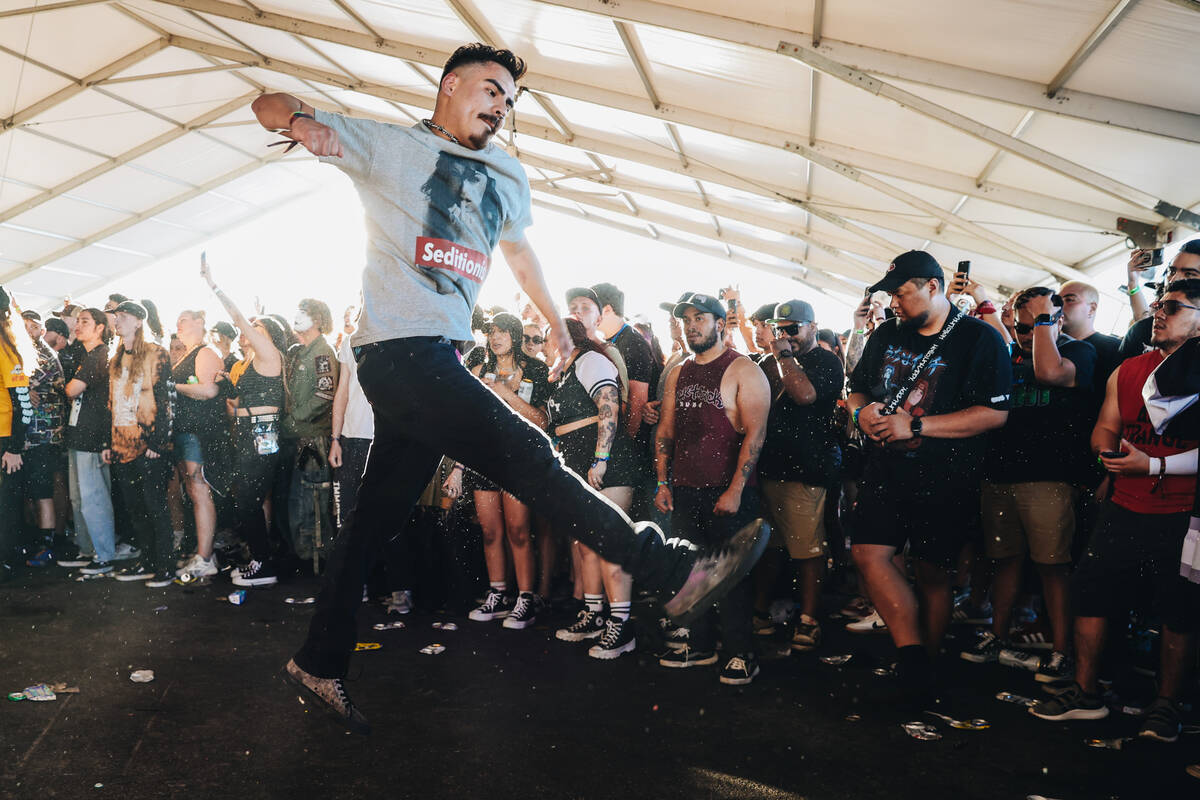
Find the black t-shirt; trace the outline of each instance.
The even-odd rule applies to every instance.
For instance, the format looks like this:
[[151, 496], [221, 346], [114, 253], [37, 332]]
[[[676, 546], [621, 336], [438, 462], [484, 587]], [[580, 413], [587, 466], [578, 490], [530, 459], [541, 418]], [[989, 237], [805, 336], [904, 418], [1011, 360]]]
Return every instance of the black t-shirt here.
[[1092, 346], [1096, 352], [1096, 360], [1094, 374], [1094, 383], [1102, 394], [1111, 374], [1121, 362], [1120, 350], [1122, 342], [1118, 337], [1096, 332], [1082, 340]]
[[1013, 380], [1009, 417], [1004, 427], [991, 432], [990, 454], [986, 475], [990, 481], [1005, 483], [1052, 481], [1079, 483], [1088, 481], [1092, 463], [1089, 442], [1096, 414], [1094, 373], [1098, 363], [1098, 353], [1089, 342], [1063, 336], [1058, 341], [1059, 355], [1075, 364], [1077, 388], [1052, 387], [1038, 383], [1034, 375], [1032, 355], [1015, 348], [1011, 361]]
[[1149, 351], [1153, 321], [1152, 317], [1146, 317], [1134, 323], [1127, 331], [1121, 342], [1119, 352], [1119, 363], [1134, 357], [1142, 355]]
[[223, 358], [223, 370], [226, 374], [230, 372], [235, 364], [240, 360], [238, 355], [232, 352]]
[[[941, 415], [977, 406], [1008, 410], [1012, 379], [1009, 352], [998, 332], [986, 323], [968, 316], [957, 323], [900, 406], [915, 417]], [[879, 446], [867, 440], [866, 477], [912, 491], [935, 495], [950, 487], [967, 487], [977, 484], [986, 454], [987, 436], [983, 434], [964, 439], [919, 438], [902, 441], [890, 446]], [[849, 390], [885, 404], [907, 383], [910, 373], [938, 336], [921, 336], [915, 328], [902, 327], [894, 317], [881, 324], [867, 340], [861, 359], [852, 374]], [[947, 321], [962, 313], [953, 306]]]
[[768, 419], [766, 435], [758, 467], [760, 477], [772, 480], [799, 482], [812, 486], [827, 486], [837, 479], [841, 463], [841, 452], [834, 430], [834, 413], [843, 390], [844, 374], [842, 363], [836, 355], [818, 346], [796, 358], [816, 391], [816, 400], [808, 405], [799, 405], [783, 390], [773, 401]]
[[58, 354], [59, 360], [63, 369], [65, 381], [69, 382], [74, 376], [86, 354], [86, 350], [77, 339], [64, 347]]
[[65, 431], [65, 443], [69, 449], [90, 452], [99, 452], [107, 447], [111, 438], [111, 417], [109, 409], [109, 373], [107, 359], [107, 348], [99, 344], [89, 352], [85, 351], [74, 377], [87, 385], [85, 391], [72, 402]]
[[[653, 352], [649, 344], [633, 325], [625, 324], [610, 341], [617, 349], [625, 363], [627, 379], [631, 382], [645, 382], [648, 386], [647, 401], [655, 397], [656, 383], [654, 375], [654, 363]], [[639, 427], [635, 440], [637, 444], [636, 450], [639, 460], [648, 460], [650, 453], [650, 432], [652, 426], [642, 423]]]

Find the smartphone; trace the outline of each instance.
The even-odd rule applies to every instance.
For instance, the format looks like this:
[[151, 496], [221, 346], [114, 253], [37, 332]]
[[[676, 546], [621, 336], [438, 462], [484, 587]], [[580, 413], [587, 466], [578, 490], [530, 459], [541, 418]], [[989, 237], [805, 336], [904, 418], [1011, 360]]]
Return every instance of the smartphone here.
[[957, 273], [967, 276], [969, 276], [971, 263], [969, 260], [959, 261], [957, 269]]
[[1141, 266], [1145, 269], [1161, 265], [1163, 262], [1163, 248], [1157, 248], [1146, 251], [1141, 262]]
[[1123, 457], [1129, 454], [1123, 451], [1117, 451], [1101, 451], [1100, 455], [1104, 458], [1114, 459]]
[[202, 251], [200, 258], [201, 266], [206, 268], [207, 264], [206, 255], [206, 251]]

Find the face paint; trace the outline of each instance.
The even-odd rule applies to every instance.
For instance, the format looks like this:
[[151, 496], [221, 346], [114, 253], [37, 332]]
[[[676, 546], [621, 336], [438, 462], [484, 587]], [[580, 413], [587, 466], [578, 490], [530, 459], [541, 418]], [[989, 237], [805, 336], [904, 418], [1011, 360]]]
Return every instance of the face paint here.
[[309, 315], [303, 310], [298, 310], [294, 318], [292, 325], [295, 332], [302, 333], [313, 327], [313, 321]]

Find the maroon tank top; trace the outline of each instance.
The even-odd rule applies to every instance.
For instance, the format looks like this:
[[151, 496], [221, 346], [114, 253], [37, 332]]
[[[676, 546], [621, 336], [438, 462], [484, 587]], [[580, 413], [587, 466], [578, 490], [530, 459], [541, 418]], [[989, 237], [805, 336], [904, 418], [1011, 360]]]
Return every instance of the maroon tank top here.
[[681, 364], [675, 397], [675, 447], [672, 465], [672, 481], [674, 485], [694, 488], [727, 487], [735, 473], [743, 435], [735, 430], [727, 416], [720, 390], [723, 375], [729, 366], [739, 355], [736, 351], [728, 350], [714, 361], [698, 365], [693, 358]]

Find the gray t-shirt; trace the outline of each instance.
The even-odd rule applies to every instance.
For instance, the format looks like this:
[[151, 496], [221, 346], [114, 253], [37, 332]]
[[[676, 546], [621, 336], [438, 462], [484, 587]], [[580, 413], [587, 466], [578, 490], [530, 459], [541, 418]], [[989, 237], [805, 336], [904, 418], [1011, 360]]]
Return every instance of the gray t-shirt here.
[[358, 330], [352, 338], [355, 346], [402, 337], [443, 336], [455, 340], [471, 340], [470, 318], [477, 294], [489, 271], [492, 253], [500, 240], [519, 242], [531, 220], [530, 190], [525, 172], [518, 160], [494, 143], [477, 152], [439, 137], [422, 124], [407, 127], [316, 111], [316, 120], [338, 132], [345, 157], [321, 157], [321, 161], [338, 167], [352, 179], [363, 204], [368, 237], [366, 263], [363, 272], [363, 309]]

